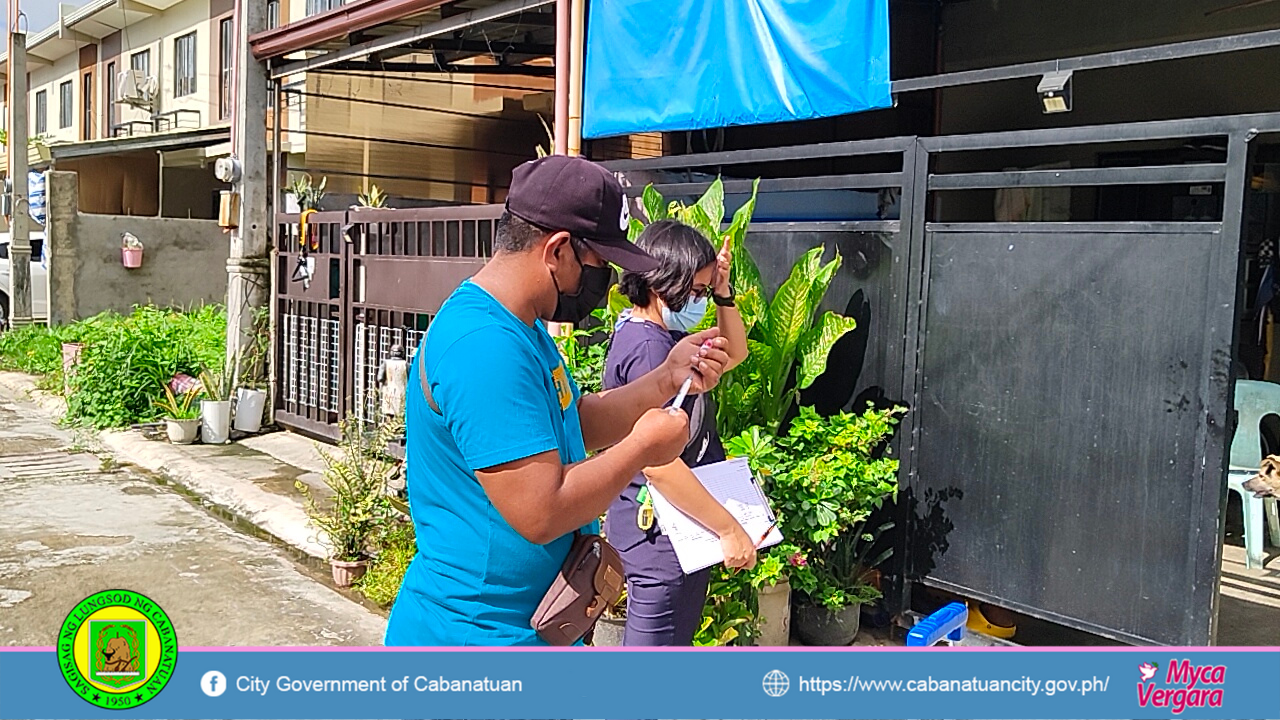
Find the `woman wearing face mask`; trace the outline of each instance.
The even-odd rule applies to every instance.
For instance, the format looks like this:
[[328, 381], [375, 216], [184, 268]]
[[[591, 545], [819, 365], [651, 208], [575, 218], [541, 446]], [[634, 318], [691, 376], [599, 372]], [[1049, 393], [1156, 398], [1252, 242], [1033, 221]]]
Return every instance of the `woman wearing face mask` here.
[[[665, 466], [645, 468], [609, 507], [605, 533], [623, 559], [627, 577], [627, 615], [624, 646], [691, 646], [706, 598], [709, 569], [685, 576], [669, 542], [652, 519], [652, 504], [646, 484], [654, 486], [670, 502], [719, 536], [728, 567], [750, 569], [756, 562], [755, 544], [735, 519], [703, 487], [689, 468], [721, 461], [726, 458], [715, 425], [715, 406], [709, 394], [688, 396], [683, 406], [690, 418], [690, 441], [680, 458]], [[726, 372], [747, 356], [746, 332], [729, 284], [731, 253], [728, 241], [718, 254], [700, 231], [671, 219], [651, 223], [634, 243], [660, 262], [657, 269], [643, 273], [623, 273], [618, 287], [635, 305], [620, 316], [607, 354], [604, 384], [606, 390], [629, 384], [661, 364], [678, 341], [702, 321], [709, 302], [715, 302], [717, 323], [729, 357]]]

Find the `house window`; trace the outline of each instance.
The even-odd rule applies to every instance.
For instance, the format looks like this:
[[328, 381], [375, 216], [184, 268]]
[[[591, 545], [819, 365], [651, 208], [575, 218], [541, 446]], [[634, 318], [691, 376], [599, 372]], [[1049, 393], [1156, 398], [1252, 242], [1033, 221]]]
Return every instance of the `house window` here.
[[106, 106], [104, 109], [104, 124], [107, 136], [111, 136], [115, 123], [115, 111], [117, 96], [117, 84], [119, 80], [117, 76], [115, 61], [107, 64], [106, 77]]
[[130, 65], [131, 69], [141, 72], [145, 76], [150, 76], [150, 54], [149, 50], [143, 50], [132, 55], [130, 59]]
[[41, 90], [36, 93], [35, 100], [35, 131], [36, 135], [42, 135], [47, 132], [47, 124], [48, 108], [47, 91]]
[[176, 98], [196, 93], [196, 33], [192, 32], [175, 39], [174, 44], [175, 59], [174, 66], [174, 94]]
[[71, 128], [73, 120], [73, 95], [72, 82], [68, 80], [61, 83], [59, 87], [59, 96], [60, 102], [59, 111], [59, 129]]
[[82, 81], [82, 121], [81, 136], [82, 140], [90, 140], [93, 136], [92, 129], [95, 125], [92, 114], [93, 104], [93, 76], [91, 72], [83, 74]]
[[219, 28], [220, 39], [219, 56], [219, 118], [224, 119], [230, 118], [231, 112], [233, 55], [235, 44], [233, 20], [229, 18], [221, 21]]
[[306, 15], [309, 16], [337, 8], [343, 6], [343, 0], [307, 0], [306, 5]]

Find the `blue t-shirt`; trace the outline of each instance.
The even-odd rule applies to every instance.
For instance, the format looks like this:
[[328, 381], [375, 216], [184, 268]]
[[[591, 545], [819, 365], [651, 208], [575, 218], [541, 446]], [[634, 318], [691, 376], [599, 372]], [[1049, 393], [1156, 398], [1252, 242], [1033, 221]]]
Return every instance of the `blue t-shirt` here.
[[555, 344], [540, 321], [527, 326], [482, 288], [468, 280], [451, 295], [431, 324], [422, 346], [432, 395], [443, 415], [431, 411], [420, 389], [419, 364], [415, 358], [408, 381], [406, 420], [407, 482], [410, 508], [416, 531], [417, 553], [408, 570], [388, 622], [384, 644], [402, 646], [543, 645], [530, 625], [530, 618], [568, 555], [572, 533], [543, 546], [529, 542], [516, 532], [493, 506], [474, 472], [556, 449], [566, 465], [586, 458], [577, 407], [579, 391], [566, 369]]

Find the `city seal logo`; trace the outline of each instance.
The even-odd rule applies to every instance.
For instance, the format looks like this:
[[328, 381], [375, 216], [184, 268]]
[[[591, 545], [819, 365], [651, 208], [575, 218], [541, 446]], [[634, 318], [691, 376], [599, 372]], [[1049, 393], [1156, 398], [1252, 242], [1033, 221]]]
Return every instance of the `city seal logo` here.
[[58, 637], [57, 654], [60, 669], [71, 690], [88, 702], [101, 708], [124, 710], [140, 706], [155, 697], [166, 685], [174, 672], [178, 647], [174, 628], [164, 611], [149, 598], [128, 590], [110, 590], [97, 593], [80, 602], [65, 619]]

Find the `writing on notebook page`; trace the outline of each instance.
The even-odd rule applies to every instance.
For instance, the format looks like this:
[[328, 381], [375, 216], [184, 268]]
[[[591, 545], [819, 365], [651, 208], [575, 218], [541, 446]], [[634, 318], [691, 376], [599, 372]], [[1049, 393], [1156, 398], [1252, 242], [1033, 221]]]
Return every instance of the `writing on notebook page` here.
[[[777, 528], [770, 529], [776, 519], [763, 492], [755, 480], [744, 457], [691, 469], [694, 474], [712, 496], [725, 507], [751, 537], [755, 538], [770, 531], [760, 547], [768, 547], [781, 543], [783, 536]], [[718, 536], [679, 510], [651, 486], [650, 489], [659, 526], [668, 537], [684, 572], [688, 574], [722, 562], [724, 557]]]

